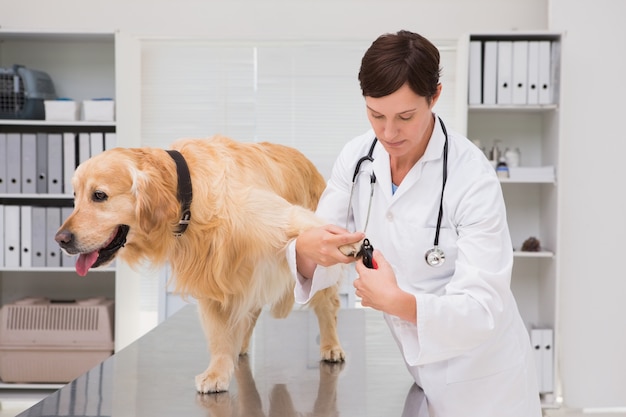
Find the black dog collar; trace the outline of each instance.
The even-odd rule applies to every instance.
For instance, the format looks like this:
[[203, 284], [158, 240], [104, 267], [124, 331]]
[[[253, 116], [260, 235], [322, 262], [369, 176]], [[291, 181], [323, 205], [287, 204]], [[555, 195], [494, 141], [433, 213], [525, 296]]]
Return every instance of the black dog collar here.
[[166, 152], [175, 160], [178, 178], [177, 197], [181, 204], [182, 212], [178, 230], [174, 233], [177, 237], [181, 236], [186, 230], [191, 218], [191, 210], [190, 210], [192, 199], [192, 185], [188, 166], [184, 158], [180, 152], [173, 150], [167, 150]]

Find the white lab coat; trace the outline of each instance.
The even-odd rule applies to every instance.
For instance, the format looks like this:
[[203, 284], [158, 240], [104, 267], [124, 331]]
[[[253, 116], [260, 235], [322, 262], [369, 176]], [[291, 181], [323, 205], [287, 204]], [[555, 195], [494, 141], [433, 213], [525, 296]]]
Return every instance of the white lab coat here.
[[[424, 155], [409, 172], [392, 196], [389, 156], [382, 145], [377, 144], [373, 153], [374, 163], [364, 161], [354, 194], [348, 225], [349, 230], [363, 230], [371, 191], [369, 172], [375, 171], [376, 180], [366, 235], [374, 247], [380, 250], [394, 269], [398, 285], [415, 296], [417, 304], [417, 325], [386, 314], [386, 319], [410, 372], [427, 397], [431, 416], [532, 417], [542, 415], [530, 342], [510, 288], [513, 255], [501, 187], [493, 168], [478, 148], [467, 139], [449, 130], [448, 174], [443, 203], [443, 216], [438, 246], [445, 252], [446, 262], [438, 268], [427, 266], [424, 253], [433, 246], [441, 193], [445, 136], [438, 121]], [[318, 206], [317, 214], [330, 223], [345, 226], [349, 198], [356, 161], [367, 154], [375, 135], [371, 131], [347, 143], [336, 160], [330, 180]], [[297, 302], [304, 303], [318, 290], [332, 284], [337, 278], [326, 273], [328, 269], [318, 266], [312, 280], [305, 280], [295, 272], [295, 244], [290, 244], [289, 261], [297, 281], [295, 294]]]

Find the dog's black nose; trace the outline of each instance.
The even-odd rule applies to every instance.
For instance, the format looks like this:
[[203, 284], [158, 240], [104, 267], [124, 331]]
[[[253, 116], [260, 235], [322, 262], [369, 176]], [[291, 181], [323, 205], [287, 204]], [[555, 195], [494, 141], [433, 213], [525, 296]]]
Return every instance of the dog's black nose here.
[[61, 230], [56, 233], [55, 237], [55, 241], [62, 247], [66, 247], [72, 243], [74, 237], [72, 233], [70, 231], [66, 230]]

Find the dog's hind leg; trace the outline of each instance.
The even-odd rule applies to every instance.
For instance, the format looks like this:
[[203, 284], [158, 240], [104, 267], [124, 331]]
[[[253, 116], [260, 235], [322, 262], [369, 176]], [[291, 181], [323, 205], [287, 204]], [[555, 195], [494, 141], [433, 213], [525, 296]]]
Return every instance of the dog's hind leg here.
[[247, 329], [248, 322], [244, 319], [232, 324], [230, 311], [222, 305], [212, 300], [198, 299], [198, 305], [202, 326], [208, 341], [210, 356], [210, 362], [208, 368], [202, 373], [196, 376], [195, 381], [197, 391], [202, 393], [221, 392], [228, 390], [235, 367]]
[[340, 344], [337, 329], [337, 316], [340, 306], [337, 286], [332, 286], [316, 293], [313, 297], [310, 303], [318, 319], [320, 334], [320, 350], [322, 359], [329, 362], [340, 362], [345, 360], [345, 354]]

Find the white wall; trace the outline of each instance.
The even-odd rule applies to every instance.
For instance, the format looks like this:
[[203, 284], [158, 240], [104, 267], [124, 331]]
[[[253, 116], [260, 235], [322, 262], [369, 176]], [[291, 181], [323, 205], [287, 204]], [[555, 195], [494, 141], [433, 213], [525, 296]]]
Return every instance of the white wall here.
[[560, 232], [562, 265], [560, 308], [561, 371], [566, 405], [577, 407], [603, 407], [626, 406], [623, 388], [626, 384], [626, 304], [623, 300], [626, 289], [626, 278], [619, 264], [625, 245], [620, 239], [626, 235], [626, 204], [622, 195], [624, 175], [622, 156], [626, 154], [626, 141], [619, 124], [624, 114], [626, 60], [624, 56], [626, 1], [622, 0], [439, 0], [335, 0], [313, 1], [296, 0], [270, 1], [248, 0], [111, 0], [98, 2], [79, 0], [0, 0], [0, 25], [3, 29], [97, 30], [107, 31], [118, 30], [128, 34], [160, 36], [200, 36], [211, 39], [373, 40], [379, 34], [405, 28], [419, 32], [433, 39], [455, 39], [467, 32], [548, 29], [566, 32], [563, 51], [562, 110], [563, 143], [559, 184], [562, 191], [561, 207], [565, 208]]
[[561, 141], [561, 198], [562, 218], [560, 238], [561, 275], [560, 310], [561, 371], [565, 402], [575, 407], [626, 407], [626, 273], [622, 264], [626, 247], [626, 200], [624, 196], [626, 137], [621, 125], [626, 113], [624, 102], [626, 95], [626, 58], [625, 52], [626, 32], [626, 2], [622, 0], [550, 0], [550, 29], [565, 32], [562, 62], [563, 69], [561, 105], [563, 134]]

